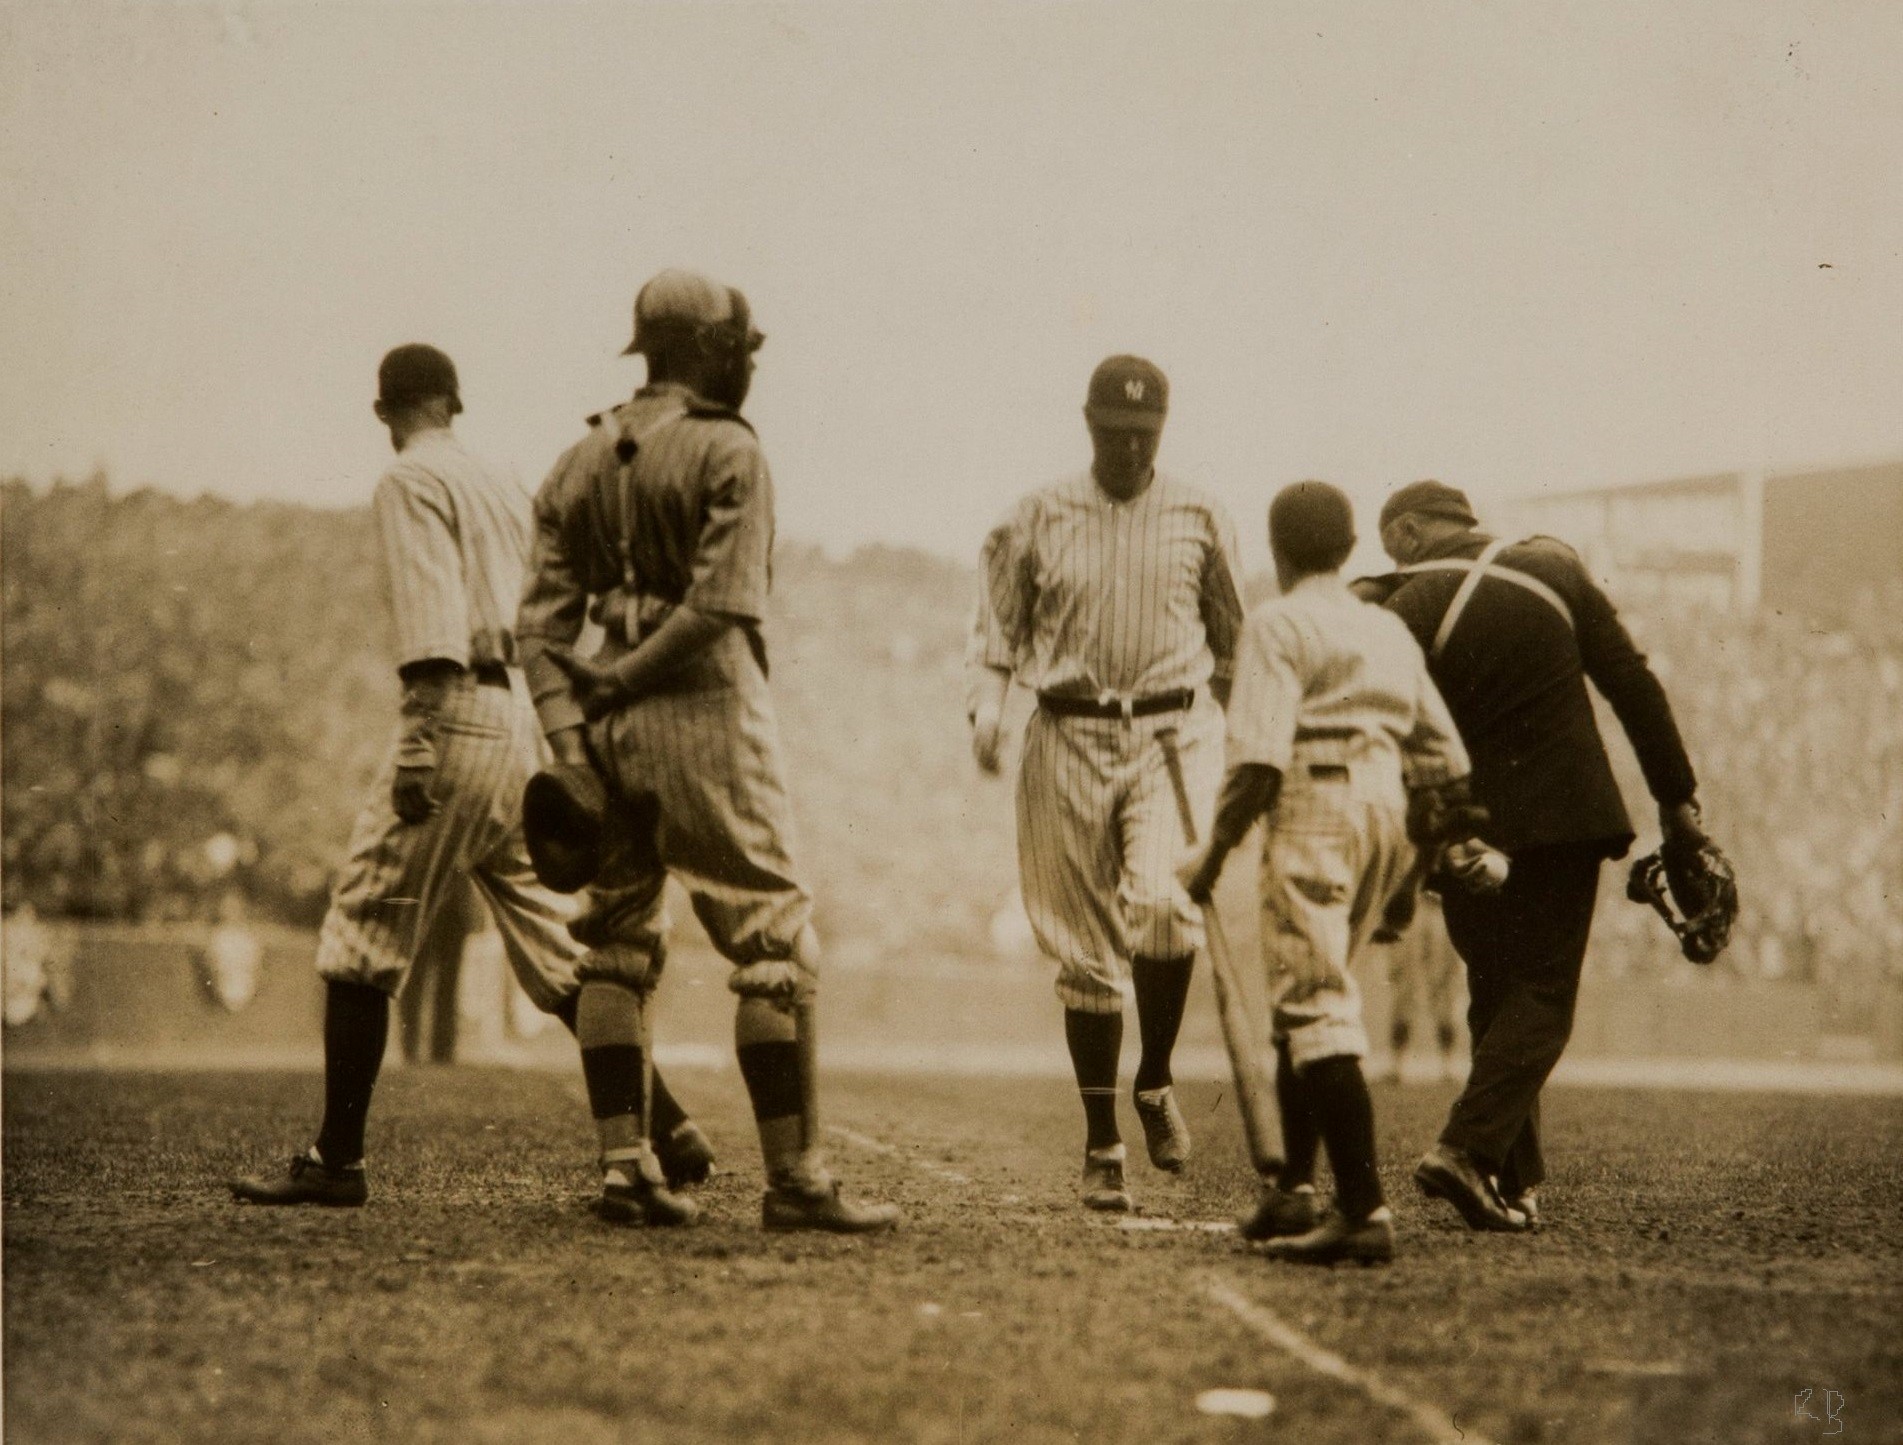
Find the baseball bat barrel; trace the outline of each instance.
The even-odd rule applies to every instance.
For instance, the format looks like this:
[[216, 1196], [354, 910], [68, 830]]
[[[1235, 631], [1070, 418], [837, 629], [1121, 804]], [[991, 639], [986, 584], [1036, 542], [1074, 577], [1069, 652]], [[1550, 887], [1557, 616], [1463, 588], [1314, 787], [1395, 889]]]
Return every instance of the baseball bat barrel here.
[[[1282, 1164], [1279, 1117], [1272, 1085], [1261, 1069], [1256, 1035], [1219, 913], [1211, 902], [1201, 905], [1219, 1018], [1231, 1064], [1250, 1160], [1259, 1175], [1276, 1173]], [[1163, 729], [1158, 734], [1186, 842], [1193, 847], [1197, 842], [1197, 833], [1174, 729]]]

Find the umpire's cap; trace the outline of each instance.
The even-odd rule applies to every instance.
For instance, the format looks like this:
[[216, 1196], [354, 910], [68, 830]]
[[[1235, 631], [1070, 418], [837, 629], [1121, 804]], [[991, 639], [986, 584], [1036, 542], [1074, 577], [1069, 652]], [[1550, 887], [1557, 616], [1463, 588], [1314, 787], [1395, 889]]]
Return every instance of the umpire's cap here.
[[738, 289], [720, 284], [700, 273], [672, 267], [657, 274], [640, 289], [634, 305], [633, 338], [622, 354], [651, 353], [657, 344], [690, 335], [710, 326], [728, 325], [744, 336], [748, 350], [757, 350], [766, 337], [753, 326], [747, 300]]
[[1404, 515], [1416, 515], [1442, 518], [1461, 522], [1469, 526], [1477, 526], [1478, 520], [1465, 494], [1458, 489], [1435, 480], [1423, 480], [1402, 487], [1388, 498], [1380, 513], [1379, 526], [1384, 531], [1393, 520]]
[[526, 846], [537, 877], [546, 886], [563, 894], [575, 893], [595, 880], [602, 866], [603, 830], [607, 791], [593, 767], [556, 764], [533, 775], [526, 785], [523, 801], [523, 824]]
[[1328, 483], [1313, 480], [1294, 483], [1279, 491], [1269, 509], [1269, 531], [1272, 548], [1290, 562], [1307, 571], [1333, 571], [1343, 563], [1354, 547], [1355, 538], [1352, 504], [1344, 492]]
[[439, 396], [447, 397], [452, 404], [452, 412], [461, 412], [458, 377], [453, 362], [444, 352], [430, 345], [417, 343], [395, 347], [384, 356], [378, 370], [379, 401], [388, 406], [404, 406]]
[[1091, 376], [1085, 410], [1088, 423], [1103, 427], [1161, 431], [1168, 408], [1168, 380], [1160, 368], [1146, 359], [1130, 355], [1114, 355], [1101, 362]]

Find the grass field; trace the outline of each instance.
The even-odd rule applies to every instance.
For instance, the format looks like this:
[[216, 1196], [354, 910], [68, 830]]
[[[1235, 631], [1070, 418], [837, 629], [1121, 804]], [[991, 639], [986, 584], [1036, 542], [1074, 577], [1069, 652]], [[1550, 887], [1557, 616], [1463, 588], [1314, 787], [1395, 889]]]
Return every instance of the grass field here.
[[[1415, 1199], [1404, 1176], [1446, 1107], [1446, 1088], [1378, 1089], [1382, 1142], [1404, 1253], [1391, 1269], [1298, 1270], [1246, 1254], [1228, 1233], [1125, 1229], [1075, 1208], [1076, 1103], [1060, 1083], [839, 1075], [824, 1090], [838, 1165], [855, 1188], [905, 1204], [903, 1232], [869, 1241], [763, 1235], [757, 1228], [759, 1173], [736, 1074], [682, 1071], [676, 1084], [724, 1149], [701, 1227], [676, 1233], [614, 1231], [591, 1217], [591, 1137], [577, 1081], [567, 1074], [468, 1069], [392, 1071], [371, 1127], [373, 1200], [364, 1211], [268, 1211], [232, 1205], [220, 1183], [309, 1139], [318, 1084], [313, 1074], [8, 1073], [5, 1103], [5, 1419], [7, 1441], [1044, 1441], [1433, 1440], [1433, 1423], [1327, 1374], [1264, 1335], [1276, 1323], [1449, 1422], [1447, 1440], [1700, 1442], [1903, 1439], [1903, 1100], [1567, 1089], [1551, 1094], [1550, 1228], [1536, 1238], [1476, 1237]], [[1234, 1113], [1214, 1084], [1187, 1086], [1199, 1153], [1180, 1181], [1132, 1167], [1145, 1218], [1223, 1220], [1246, 1198]], [[1218, 1386], [1271, 1392], [1274, 1414], [1253, 1421], [1199, 1414], [1195, 1397]]]

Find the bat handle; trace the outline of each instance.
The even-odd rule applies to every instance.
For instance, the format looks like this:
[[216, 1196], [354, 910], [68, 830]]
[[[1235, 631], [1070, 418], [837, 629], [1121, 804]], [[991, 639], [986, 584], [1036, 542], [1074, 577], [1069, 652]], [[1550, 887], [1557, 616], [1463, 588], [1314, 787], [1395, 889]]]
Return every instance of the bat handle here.
[[1163, 751], [1166, 765], [1186, 842], [1193, 847], [1198, 841], [1196, 825], [1186, 786], [1175, 727], [1160, 729], [1156, 736]]

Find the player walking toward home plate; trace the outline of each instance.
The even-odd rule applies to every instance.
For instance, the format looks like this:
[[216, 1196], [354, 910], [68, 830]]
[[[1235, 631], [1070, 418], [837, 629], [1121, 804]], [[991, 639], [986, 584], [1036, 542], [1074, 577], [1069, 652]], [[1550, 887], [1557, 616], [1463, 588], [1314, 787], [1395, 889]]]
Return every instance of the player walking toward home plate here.
[[[599, 830], [600, 853], [563, 886], [593, 883], [573, 933], [586, 945], [578, 1022], [591, 1104], [604, 1137], [604, 1195], [658, 1223], [684, 1221], [649, 1163], [641, 1072], [606, 1067], [647, 1053], [651, 999], [665, 960], [668, 920], [662, 891], [670, 871], [683, 883], [715, 947], [733, 964], [737, 1060], [754, 1109], [766, 1172], [765, 1227], [860, 1232], [893, 1226], [897, 1209], [845, 1200], [819, 1154], [811, 1001], [820, 961], [809, 893], [798, 880], [762, 631], [774, 530], [773, 489], [761, 448], [741, 413], [761, 341], [742, 293], [691, 272], [665, 270], [639, 291], [629, 352], [647, 357], [648, 383], [627, 403], [590, 419], [590, 432], [559, 460], [537, 496], [534, 567], [517, 623], [530, 685], [559, 766], [532, 785], [532, 842], [540, 838], [538, 793], [566, 792]], [[591, 606], [606, 640], [593, 661], [571, 654]]]
[[[1228, 716], [1226, 775], [1213, 829], [1182, 863], [1183, 886], [1194, 899], [1207, 902], [1228, 854], [1260, 817], [1266, 819], [1261, 868], [1261, 947], [1268, 978], [1279, 1105], [1287, 1157], [1278, 1177], [1261, 1178], [1259, 1207], [1240, 1225], [1245, 1238], [1267, 1241], [1266, 1252], [1295, 1262], [1380, 1261], [1393, 1257], [1393, 1226], [1377, 1174], [1372, 1104], [1359, 1063], [1369, 1049], [1353, 967], [1381, 921], [1384, 905], [1415, 862], [1415, 841], [1479, 882], [1489, 859], [1472, 840], [1475, 817], [1464, 805], [1468, 758], [1418, 647], [1399, 621], [1353, 596], [1338, 572], [1356, 542], [1349, 499], [1327, 483], [1302, 482], [1280, 491], [1269, 512], [1270, 547], [1282, 595], [1259, 606], [1246, 622]], [[1333, 1211], [1317, 1221], [1311, 1185], [1318, 1139], [1326, 1147], [1338, 1190]]]
[[[542, 755], [534, 714], [516, 669], [513, 621], [530, 548], [530, 499], [514, 478], [467, 452], [452, 433], [452, 418], [463, 409], [451, 358], [431, 346], [409, 345], [392, 350], [381, 362], [376, 410], [398, 455], [375, 489], [373, 511], [403, 690], [401, 733], [359, 818], [318, 939], [317, 968], [326, 981], [324, 1116], [314, 1147], [292, 1159], [285, 1175], [234, 1180], [233, 1194], [251, 1203], [361, 1205], [367, 1197], [364, 1151], [365, 1120], [385, 1049], [390, 997], [399, 991], [438, 914], [466, 877], [474, 881], [495, 917], [515, 975], [536, 1005], [576, 1027], [578, 946], [567, 932], [568, 902], [538, 883], [525, 850], [520, 808], [523, 787]], [[677, 1185], [706, 1178], [711, 1161], [706, 1141], [656, 1080], [671, 1125], [666, 1169]]]
[[998, 769], [1004, 701], [1013, 677], [1038, 696], [1024, 739], [1016, 802], [1021, 891], [1039, 946], [1057, 965], [1056, 989], [1086, 1121], [1083, 1203], [1097, 1210], [1131, 1210], [1116, 1105], [1125, 993], [1134, 991], [1142, 1047], [1133, 1092], [1152, 1163], [1171, 1172], [1185, 1164], [1192, 1143], [1172, 1090], [1171, 1059], [1201, 935], [1200, 919], [1174, 878], [1180, 826], [1159, 733], [1174, 731], [1193, 812], [1206, 824], [1219, 778], [1222, 718], [1242, 611], [1231, 522], [1212, 498], [1155, 472], [1154, 460], [1167, 412], [1168, 380], [1153, 363], [1133, 356], [1112, 356], [1090, 378], [1085, 413], [1095, 455], [1091, 470], [1026, 496], [985, 542], [969, 705], [976, 760], [987, 772]]

